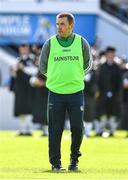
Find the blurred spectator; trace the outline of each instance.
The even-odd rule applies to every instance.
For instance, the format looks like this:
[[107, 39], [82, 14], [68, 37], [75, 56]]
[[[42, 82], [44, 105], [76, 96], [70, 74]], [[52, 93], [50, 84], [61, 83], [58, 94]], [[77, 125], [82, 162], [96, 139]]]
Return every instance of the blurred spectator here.
[[48, 136], [48, 129], [47, 112], [47, 105], [48, 93], [48, 89], [45, 87], [46, 77], [42, 75], [38, 72], [38, 74], [37, 75], [30, 78], [30, 84], [34, 87], [35, 91], [35, 95], [33, 101], [33, 123], [38, 123], [40, 124], [43, 131], [42, 136]]
[[33, 44], [31, 47], [31, 51], [34, 56], [34, 62], [35, 66], [37, 66], [38, 68], [39, 63], [39, 59], [41, 48], [41, 46], [36, 44]]
[[115, 58], [115, 52], [116, 52], [115, 48], [111, 47], [108, 47], [106, 50], [106, 62], [99, 67], [98, 74], [97, 79], [98, 79], [97, 83], [99, 92], [98, 99], [99, 107], [98, 105], [100, 116], [100, 131], [101, 131], [99, 135], [102, 135], [105, 129], [107, 128], [109, 131], [109, 135], [112, 136], [113, 136], [115, 131], [117, 127], [117, 119], [119, 118], [120, 114], [120, 100], [121, 82], [121, 71], [119, 67], [115, 62], [114, 60]]
[[85, 87], [84, 91], [85, 101], [86, 99], [85, 103], [84, 118], [84, 132], [85, 136], [90, 137], [92, 134], [93, 122], [95, 115], [94, 117], [95, 103], [95, 97], [96, 85], [95, 72], [94, 70], [90, 72], [86, 75], [84, 81], [85, 79]]
[[[46, 77], [40, 74], [40, 72], [38, 72], [38, 73], [31, 77], [30, 79], [30, 83], [31, 85], [34, 89], [33, 109], [32, 111], [33, 119], [33, 123], [37, 123], [40, 124], [41, 128], [43, 132], [41, 136], [48, 136], [48, 129], [47, 112], [47, 105], [48, 91], [46, 87], [45, 86]], [[36, 44], [34, 44], [31, 46], [31, 50], [34, 55], [34, 63], [37, 68], [38, 68], [39, 64], [39, 59], [41, 48], [41, 46]]]
[[122, 111], [123, 109], [122, 117], [123, 115], [122, 120], [122, 128], [127, 131], [127, 133], [126, 137], [128, 137], [128, 62], [126, 62], [124, 67], [123, 78], [123, 108]]
[[18, 135], [32, 135], [31, 129], [32, 111], [33, 95], [33, 88], [30, 86], [29, 81], [31, 74], [35, 73], [36, 72], [33, 65], [33, 61], [30, 57], [30, 50], [28, 45], [26, 44], [22, 44], [24, 45], [19, 46], [19, 57], [17, 65], [11, 72], [12, 72], [12, 77], [14, 78], [12, 82], [14, 83], [14, 87], [12, 86], [14, 90], [15, 95], [14, 114], [19, 120], [19, 128]]

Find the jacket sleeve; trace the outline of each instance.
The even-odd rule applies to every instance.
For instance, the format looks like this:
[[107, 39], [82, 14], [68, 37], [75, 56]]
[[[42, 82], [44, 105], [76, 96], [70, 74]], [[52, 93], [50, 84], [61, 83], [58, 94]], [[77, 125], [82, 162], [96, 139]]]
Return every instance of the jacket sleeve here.
[[82, 37], [82, 47], [83, 53], [84, 65], [84, 69], [86, 75], [92, 68], [92, 61], [90, 49], [89, 42], [88, 44], [87, 40]]
[[50, 50], [50, 40], [47, 40], [43, 46], [41, 52], [39, 59], [39, 70], [41, 73], [42, 74], [46, 76], [47, 76], [47, 71], [48, 61]]

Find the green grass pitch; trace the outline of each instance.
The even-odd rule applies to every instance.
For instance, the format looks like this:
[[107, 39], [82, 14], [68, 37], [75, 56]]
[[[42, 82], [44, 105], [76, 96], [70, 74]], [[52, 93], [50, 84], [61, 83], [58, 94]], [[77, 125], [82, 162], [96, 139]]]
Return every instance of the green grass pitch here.
[[[82, 157], [80, 157], [79, 168], [80, 172], [72, 173], [67, 171], [63, 173], [55, 173], [50, 171], [51, 167], [48, 161], [48, 141], [47, 137], [40, 137], [41, 132], [39, 131], [34, 132], [33, 137], [16, 137], [14, 131], [1, 131], [0, 134], [0, 179], [19, 180], [32, 180], [37, 179], [35, 180], [41, 179], [52, 180], [50, 179], [57, 180], [59, 179], [64, 180], [97, 180], [128, 180], [128, 138], [124, 138], [126, 133], [122, 131], [117, 131], [114, 138], [99, 138], [101, 137], [84, 138], [83, 142], [81, 147]], [[67, 168], [69, 163], [70, 145], [71, 140], [69, 132], [65, 131], [63, 135], [62, 142], [62, 163], [63, 167]]]

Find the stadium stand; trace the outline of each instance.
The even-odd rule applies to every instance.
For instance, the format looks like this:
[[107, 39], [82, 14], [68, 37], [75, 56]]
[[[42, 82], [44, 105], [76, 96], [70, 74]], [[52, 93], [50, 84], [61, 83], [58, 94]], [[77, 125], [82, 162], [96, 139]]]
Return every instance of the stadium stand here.
[[101, 0], [101, 9], [102, 7], [105, 11], [118, 18], [122, 21], [126, 23], [128, 23], [128, 1], [126, 0]]

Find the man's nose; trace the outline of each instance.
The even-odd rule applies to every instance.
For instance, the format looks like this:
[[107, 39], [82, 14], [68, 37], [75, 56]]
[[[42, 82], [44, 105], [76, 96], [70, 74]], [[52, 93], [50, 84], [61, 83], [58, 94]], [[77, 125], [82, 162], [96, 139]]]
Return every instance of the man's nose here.
[[60, 31], [61, 31], [61, 27], [56, 28]]

